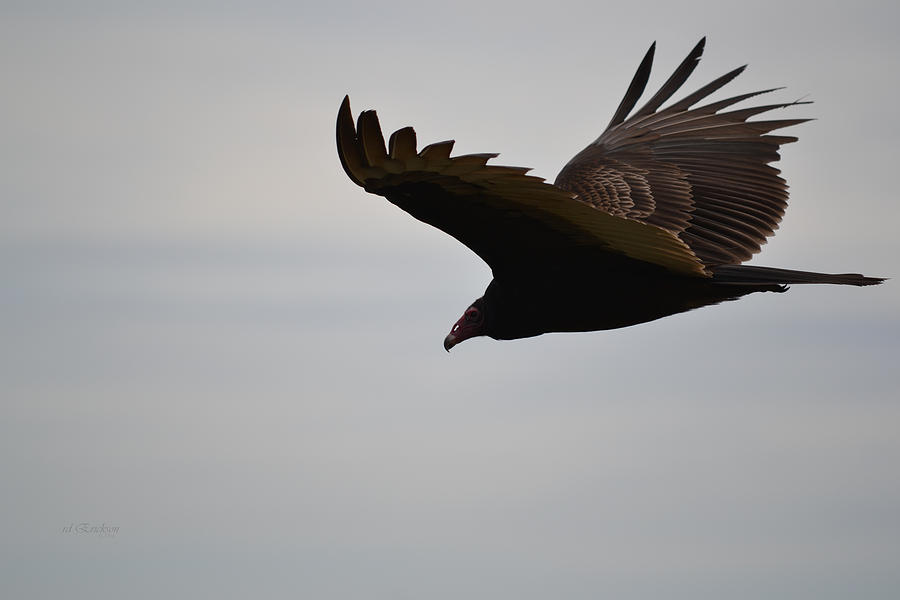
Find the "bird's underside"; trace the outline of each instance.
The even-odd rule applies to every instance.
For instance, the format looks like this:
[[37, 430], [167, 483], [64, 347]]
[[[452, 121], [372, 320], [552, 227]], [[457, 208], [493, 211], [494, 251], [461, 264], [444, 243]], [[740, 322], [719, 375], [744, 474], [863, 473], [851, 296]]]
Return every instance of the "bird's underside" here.
[[784, 291], [789, 283], [872, 285], [884, 280], [855, 274], [836, 275], [743, 265], [776, 230], [787, 206], [787, 185], [770, 163], [778, 160], [780, 146], [797, 138], [770, 133], [807, 119], [748, 120], [767, 111], [806, 103], [796, 102], [724, 110], [770, 89], [695, 106], [741, 73], [742, 66], [663, 108], [693, 71], [705, 47], [702, 39], [666, 82], [639, 110], [634, 110], [648, 80], [655, 46], [651, 46], [606, 130], [563, 168], [553, 185], [526, 174], [529, 169], [488, 164], [494, 153], [450, 157], [453, 141], [434, 143], [418, 152], [414, 129], [406, 127], [391, 134], [387, 148], [374, 110], [361, 112], [355, 127], [346, 97], [337, 119], [337, 147], [343, 167], [352, 181], [461, 241], [489, 264], [495, 277], [484, 294], [467, 309], [445, 340], [445, 349], [477, 334], [511, 340], [554, 331], [588, 331], [632, 325], [759, 291]]

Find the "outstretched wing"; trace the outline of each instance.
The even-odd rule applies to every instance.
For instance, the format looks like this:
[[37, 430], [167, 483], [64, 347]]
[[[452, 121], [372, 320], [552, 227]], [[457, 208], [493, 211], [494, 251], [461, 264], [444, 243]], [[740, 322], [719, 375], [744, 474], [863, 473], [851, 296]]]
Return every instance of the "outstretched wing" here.
[[579, 199], [614, 215], [662, 227], [686, 243], [706, 266], [740, 263], [750, 258], [775, 231], [784, 213], [788, 197], [787, 184], [769, 163], [779, 160], [779, 145], [795, 141], [796, 137], [769, 135], [773, 130], [801, 123], [809, 119], [794, 119], [747, 121], [750, 117], [775, 109], [806, 102], [765, 105], [723, 112], [729, 106], [774, 89], [744, 94], [695, 108], [690, 108], [741, 74], [745, 67], [733, 70], [666, 108], [659, 108], [683, 85], [700, 60], [706, 39], [701, 40], [654, 96], [628, 118], [647, 85], [656, 44], [650, 47], [608, 127], [599, 138], [571, 160], [558, 175], [555, 185], [576, 194]]
[[349, 98], [345, 97], [337, 117], [337, 148], [344, 170], [353, 181], [368, 191], [382, 196], [416, 218], [440, 229], [462, 242], [487, 262], [496, 275], [506, 271], [527, 269], [529, 264], [542, 264], [591, 257], [612, 260], [621, 257], [651, 263], [681, 274], [706, 277], [710, 275], [688, 246], [674, 234], [657, 226], [615, 216], [575, 199], [573, 194], [525, 173], [530, 169], [486, 164], [496, 154], [479, 154], [450, 157], [453, 141], [432, 144], [417, 152], [415, 131], [408, 127], [391, 134], [387, 150], [375, 111], [363, 111], [354, 127]]

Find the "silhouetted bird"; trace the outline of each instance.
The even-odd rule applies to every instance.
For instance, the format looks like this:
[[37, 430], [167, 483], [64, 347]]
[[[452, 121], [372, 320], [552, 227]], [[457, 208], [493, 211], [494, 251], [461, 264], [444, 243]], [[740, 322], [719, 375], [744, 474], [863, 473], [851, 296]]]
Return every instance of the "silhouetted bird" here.
[[722, 112], [725, 108], [769, 90], [745, 94], [691, 108], [740, 74], [744, 67], [733, 70], [665, 108], [660, 108], [681, 87], [698, 63], [705, 44], [704, 37], [644, 107], [632, 112], [649, 79], [655, 44], [650, 47], [605, 132], [566, 165], [552, 185], [525, 173], [530, 169], [486, 164], [496, 153], [449, 157], [454, 141], [434, 143], [417, 152], [415, 131], [408, 127], [391, 134], [387, 150], [375, 111], [362, 111], [355, 128], [347, 96], [337, 117], [337, 148], [347, 176], [369, 192], [381, 195], [414, 217], [455, 237], [486, 261], [495, 276], [484, 293], [467, 308], [444, 341], [447, 350], [467, 338], [484, 335], [497, 339], [516, 339], [551, 332], [589, 331], [624, 327], [761, 291], [784, 292], [787, 284], [820, 283], [864, 286], [884, 281], [856, 274], [830, 274], [743, 265], [774, 232], [784, 213], [788, 196], [786, 183], [769, 163], [779, 160], [779, 146], [797, 139], [769, 132], [801, 123], [807, 119], [746, 120], [767, 111], [802, 103], [772, 104]]

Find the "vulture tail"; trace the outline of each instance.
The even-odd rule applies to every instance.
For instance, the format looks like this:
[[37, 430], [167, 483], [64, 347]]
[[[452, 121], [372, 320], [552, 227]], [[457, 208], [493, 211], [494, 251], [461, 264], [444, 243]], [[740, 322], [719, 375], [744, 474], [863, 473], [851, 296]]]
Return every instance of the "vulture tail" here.
[[736, 265], [726, 265], [713, 268], [713, 281], [722, 283], [735, 284], [830, 284], [864, 286], [881, 284], [886, 278], [872, 277], [867, 277], [860, 274], [829, 274], [767, 267]]

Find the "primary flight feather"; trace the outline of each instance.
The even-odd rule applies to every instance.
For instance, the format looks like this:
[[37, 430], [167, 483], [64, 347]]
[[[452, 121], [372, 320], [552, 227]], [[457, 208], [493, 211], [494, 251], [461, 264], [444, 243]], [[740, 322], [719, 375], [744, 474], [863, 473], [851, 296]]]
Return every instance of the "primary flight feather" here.
[[371, 193], [381, 195], [416, 218], [453, 236], [480, 256], [491, 267], [494, 278], [483, 295], [469, 306], [443, 342], [447, 350], [467, 338], [484, 335], [497, 339], [514, 339], [558, 331], [589, 331], [627, 326], [762, 291], [782, 292], [792, 283], [822, 283], [864, 286], [881, 283], [884, 279], [852, 274], [828, 274], [743, 265], [776, 230], [787, 205], [787, 185], [771, 162], [779, 160], [778, 147], [797, 138], [770, 133], [803, 122], [807, 119], [747, 120], [762, 113], [803, 103], [771, 104], [727, 111], [733, 104], [773, 90], [764, 90], [698, 106], [701, 101], [742, 73], [741, 66], [666, 107], [662, 107], [686, 81], [701, 57], [706, 39], [700, 41], [664, 84], [642, 107], [634, 111], [648, 81], [656, 44], [650, 47], [606, 130], [563, 168], [553, 185], [526, 174], [529, 169], [487, 164], [496, 154], [450, 156], [454, 141], [437, 142], [418, 151], [415, 131], [408, 127], [392, 133], [386, 145], [375, 111], [362, 111], [355, 125], [346, 96], [337, 117], [337, 149], [348, 177]]

